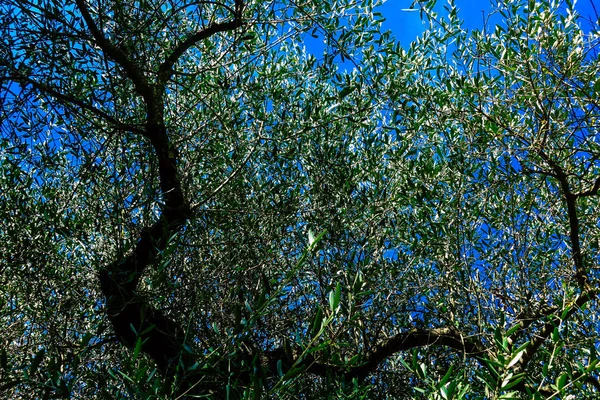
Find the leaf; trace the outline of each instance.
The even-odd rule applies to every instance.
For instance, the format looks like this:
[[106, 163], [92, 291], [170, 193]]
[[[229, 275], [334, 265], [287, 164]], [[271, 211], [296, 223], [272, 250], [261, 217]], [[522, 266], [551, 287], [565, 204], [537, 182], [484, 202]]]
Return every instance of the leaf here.
[[332, 312], [336, 312], [340, 303], [341, 293], [341, 285], [338, 281], [335, 291], [331, 291], [329, 294], [329, 302], [330, 308]]
[[569, 378], [567, 373], [566, 372], [562, 372], [556, 380], [556, 386], [559, 391], [562, 391], [564, 388], [567, 382], [568, 378]]
[[515, 333], [520, 329], [521, 329], [521, 325], [520, 324], [516, 324], [508, 330], [506, 331], [505, 336], [509, 337], [513, 335]]
[[525, 373], [521, 373], [519, 374], [513, 375], [509, 381], [501, 388], [504, 390], [508, 390], [519, 384], [525, 377]]
[[245, 41], [254, 40], [256, 37], [256, 33], [254, 32], [247, 32], [247, 33], [243, 35], [240, 39], [241, 41]]
[[150, 324], [149, 326], [142, 331], [142, 332], [138, 335], [142, 337], [144, 336], [148, 333], [152, 331], [155, 327], [155, 324]]
[[358, 361], [360, 357], [360, 355], [359, 354], [355, 354], [354, 356], [350, 358], [347, 362], [347, 365], [351, 366], [356, 364]]
[[129, 376], [120, 370], [118, 370], [117, 373], [121, 376], [127, 381], [130, 383], [135, 383], [133, 379]]
[[37, 370], [39, 366], [43, 359], [45, 353], [45, 349], [40, 349], [35, 355], [30, 366], [29, 371], [30, 376], [34, 376], [33, 375]]
[[353, 86], [347, 85], [349, 86], [346, 86], [341, 90], [339, 94], [339, 98], [340, 100], [344, 98], [355, 90], [355, 87]]
[[446, 400], [449, 399], [451, 394], [449, 392], [448, 388], [444, 386], [443, 386], [439, 388], [442, 398]]
[[92, 334], [88, 332], [89, 333], [85, 333], [83, 337], [82, 336], [81, 345], [82, 347], [86, 347], [91, 339], [92, 339], [93, 335]]
[[497, 361], [484, 358], [481, 359], [484, 363], [484, 365], [488, 370], [493, 377], [494, 379], [498, 379], [499, 375], [498, 369], [496, 368], [502, 368], [503, 366], [502, 364], [497, 362]]
[[299, 366], [301, 367], [294, 367], [289, 370], [282, 379], [285, 381], [290, 380], [304, 372], [306, 368], [303, 366]]
[[427, 366], [423, 363], [419, 363], [418, 365], [417, 372], [420, 378], [422, 379], [426, 379], [427, 377]]
[[525, 349], [523, 349], [521, 350], [516, 352], [512, 357], [507, 365], [507, 368], [510, 368], [520, 361], [525, 351]]
[[500, 327], [497, 327], [494, 331], [494, 337], [496, 344], [499, 347], [497, 348], [502, 348], [503, 346], [503, 338], [502, 331]]
[[142, 348], [142, 338], [140, 337], [138, 337], [136, 341], [135, 347], [134, 350], [133, 359], [134, 361], [137, 360]]
[[317, 310], [314, 318], [313, 321], [311, 329], [311, 338], [315, 338], [318, 335], [321, 330], [323, 322], [323, 311], [321, 307], [317, 307]]
[[441, 387], [445, 386], [451, 377], [454, 370], [454, 366], [452, 363], [448, 369], [448, 370], [444, 376], [440, 381], [438, 385], [438, 387], [443, 388]]
[[600, 94], [600, 79], [597, 79], [594, 83], [593, 87], [596, 94]]

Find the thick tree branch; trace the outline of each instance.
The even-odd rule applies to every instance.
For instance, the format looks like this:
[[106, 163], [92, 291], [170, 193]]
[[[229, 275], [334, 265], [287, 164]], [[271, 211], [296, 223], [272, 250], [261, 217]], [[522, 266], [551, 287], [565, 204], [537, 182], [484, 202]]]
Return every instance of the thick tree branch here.
[[561, 315], [551, 317], [541, 330], [534, 337], [531, 342], [531, 345], [527, 347], [519, 363], [519, 372], [524, 372], [527, 366], [543, 343], [548, 339], [554, 330], [554, 328], [559, 326], [562, 321], [568, 319], [577, 312], [579, 311], [584, 304], [596, 298], [598, 293], [594, 290], [589, 290], [581, 295], [567, 307], [563, 309]]
[[[132, 253], [111, 264], [98, 273], [102, 291], [106, 298], [107, 314], [120, 341], [129, 348], [133, 348], [138, 340], [142, 340], [142, 350], [154, 360], [168, 382], [172, 381], [176, 376], [174, 368], [182, 361], [184, 370], [192, 366], [193, 357], [185, 351], [186, 340], [184, 332], [177, 323], [149, 305], [136, 291], [141, 275], [148, 266], [155, 261], [157, 254], [165, 249], [169, 240], [181, 230], [189, 215], [187, 204], [185, 200], [178, 175], [176, 153], [173, 149], [162, 121], [162, 112], [157, 114], [149, 114], [147, 128], [143, 135], [151, 140], [159, 166], [159, 180], [164, 203], [161, 216], [150, 228], [143, 230], [135, 248]], [[148, 110], [158, 110], [163, 105], [154, 103], [148, 105]], [[181, 390], [187, 390], [189, 383], [184, 381], [180, 386]]]
[[543, 160], [551, 167], [559, 182], [567, 204], [567, 212], [570, 229], [570, 237], [572, 249], [572, 256], [575, 267], [575, 278], [581, 290], [589, 290], [589, 283], [586, 271], [584, 265], [581, 251], [579, 235], [579, 221], [577, 213], [577, 205], [576, 207], [577, 196], [571, 191], [567, 176], [563, 169], [541, 150], [538, 153]]
[[[137, 289], [140, 278], [147, 267], [155, 261], [157, 255], [167, 247], [169, 239], [180, 231], [191, 213], [183, 193], [177, 167], [177, 152], [169, 138], [164, 120], [164, 88], [173, 64], [182, 53], [194, 43], [219, 31], [233, 29], [241, 24], [241, 0], [236, 1], [236, 18], [232, 23], [218, 24], [189, 38], [171, 54], [170, 58], [161, 64], [164, 79], [155, 85], [149, 85], [141, 70], [128, 59], [127, 55], [107, 41], [94, 23], [82, 0], [76, 0], [78, 7], [94, 37], [105, 54], [123, 67], [146, 103], [147, 116], [146, 129], [140, 133], [151, 141], [158, 164], [159, 172], [159, 180], [163, 201], [162, 213], [157, 222], [143, 231], [132, 253], [111, 264], [98, 273], [102, 291], [106, 298], [107, 314], [119, 339], [126, 347], [133, 348], [141, 340], [142, 350], [154, 360], [168, 382], [172, 382], [179, 374], [179, 394], [186, 393], [193, 385], [190, 376], [183, 377], [186, 370], [190, 370], [195, 358], [186, 351], [186, 337], [184, 331], [177, 323], [149, 305], [146, 300], [139, 295]], [[196, 387], [194, 391], [207, 389], [203, 387]], [[177, 371], [178, 366], [184, 367]]]
[[483, 344], [470, 337], [466, 337], [456, 329], [450, 328], [436, 328], [434, 329], [416, 329], [398, 334], [388, 339], [374, 350], [370, 355], [366, 356], [366, 360], [359, 365], [351, 368], [330, 364], [312, 355], [304, 356], [294, 359], [293, 355], [281, 349], [265, 353], [270, 371], [276, 371], [276, 365], [281, 360], [284, 371], [293, 367], [304, 368], [306, 372], [321, 376], [333, 375], [344, 376], [348, 381], [356, 378], [361, 382], [385, 360], [399, 352], [418, 347], [433, 346], [445, 346], [459, 351], [467, 356], [476, 358], [484, 355], [485, 351]]
[[232, 21], [214, 23], [186, 38], [183, 42], [179, 44], [159, 67], [159, 76], [158, 81], [160, 86], [164, 86], [173, 73], [173, 67], [180, 57], [190, 48], [200, 41], [208, 38], [217, 33], [222, 32], [231, 31], [236, 29], [243, 25], [243, 20], [242, 16], [244, 5], [244, 0], [236, 0], [236, 4]]
[[[543, 173], [552, 176], [559, 181], [567, 206], [567, 212], [570, 230], [569, 234], [572, 247], [572, 256], [575, 267], [575, 278], [582, 292], [568, 310], [563, 310], [562, 315], [550, 319], [536, 335], [518, 363], [518, 372], [524, 372], [528, 365], [544, 342], [548, 339], [556, 327], [565, 319], [569, 318], [586, 303], [597, 298], [598, 292], [590, 288], [582, 257], [579, 236], [579, 223], [576, 204], [577, 198], [582, 197], [596, 195], [600, 189], [600, 178], [597, 178], [591, 190], [576, 194], [571, 191], [567, 175], [562, 168], [540, 149], [536, 152], [550, 167], [553, 172], [547, 171]], [[522, 326], [521, 333], [539, 318], [548, 317], [558, 311], [549, 307], [545, 312], [549, 312], [549, 315], [538, 314], [537, 318], [527, 319], [521, 321]], [[500, 122], [495, 118], [479, 108], [482, 115], [488, 120], [497, 124], [517, 137], [521, 137], [508, 126]], [[514, 388], [525, 392], [527, 387], [524, 382]]]
[[428, 330], [420, 329], [416, 329], [409, 332], [397, 334], [375, 349], [369, 357], [367, 362], [349, 373], [349, 377], [356, 377], [363, 379], [383, 361], [398, 352], [408, 350], [413, 348], [433, 345], [449, 347], [458, 351], [471, 357], [475, 357], [483, 355], [485, 350], [482, 344], [470, 338], [466, 337], [460, 332], [453, 328], [438, 328]]
[[[567, 203], [567, 212], [570, 228], [570, 236], [572, 248], [572, 256], [575, 267], [575, 278], [580, 288], [584, 291], [589, 290], [589, 281], [583, 263], [579, 237], [579, 222], [577, 212], [576, 202], [578, 197], [594, 195], [600, 190], [600, 178], [597, 179], [592, 189], [579, 195], [573, 193], [570, 188], [567, 175], [562, 168], [540, 149], [536, 153], [549, 165], [553, 172], [547, 174], [556, 178], [559, 182]], [[488, 120], [499, 125], [501, 127], [517, 137], [521, 137], [507, 125], [502, 123], [478, 106], [479, 112]]]

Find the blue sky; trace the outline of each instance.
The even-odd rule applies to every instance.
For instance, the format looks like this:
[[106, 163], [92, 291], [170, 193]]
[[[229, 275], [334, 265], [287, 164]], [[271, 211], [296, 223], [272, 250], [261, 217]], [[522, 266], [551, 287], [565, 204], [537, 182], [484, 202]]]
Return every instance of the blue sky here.
[[[384, 29], [392, 30], [397, 38], [406, 49], [414, 39], [424, 31], [425, 26], [421, 20], [419, 12], [402, 11], [411, 7], [412, 0], [387, 0], [385, 4], [379, 10], [386, 19], [383, 25]], [[465, 23], [465, 27], [471, 29], [482, 28], [484, 17], [488, 15], [490, 8], [490, 1], [486, 0], [456, 0], [455, 2], [459, 10], [459, 16]], [[585, 18], [595, 20], [596, 14], [594, 7], [600, 12], [600, 0], [574, 0], [575, 6], [580, 15]], [[448, 2], [444, 0], [437, 0], [436, 9], [441, 15], [443, 11], [443, 7]], [[589, 27], [583, 24], [584, 29]]]

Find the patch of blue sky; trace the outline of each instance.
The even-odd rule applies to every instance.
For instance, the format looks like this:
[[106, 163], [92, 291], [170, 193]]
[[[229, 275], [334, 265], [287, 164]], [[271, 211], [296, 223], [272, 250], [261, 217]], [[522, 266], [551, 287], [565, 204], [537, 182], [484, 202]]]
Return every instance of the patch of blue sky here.
[[[427, 26], [418, 7], [412, 6], [413, 0], [388, 0], [378, 9], [386, 19], [382, 28], [391, 30], [402, 45], [406, 48], [426, 30]], [[498, 1], [464, 0], [457, 0], [453, 2], [458, 10], [458, 16], [464, 23], [465, 29], [482, 29], [486, 26], [492, 28], [497, 24], [503, 23], [499, 14], [490, 15], [493, 3]], [[575, 10], [586, 20], [593, 21], [598, 21], [598, 13], [593, 0], [573, 1]], [[448, 13], [448, 1], [437, 1], [434, 11], [445, 17]], [[565, 0], [561, 5], [561, 10], [566, 11], [567, 3]], [[590, 25], [582, 24], [582, 28], [589, 32]]]

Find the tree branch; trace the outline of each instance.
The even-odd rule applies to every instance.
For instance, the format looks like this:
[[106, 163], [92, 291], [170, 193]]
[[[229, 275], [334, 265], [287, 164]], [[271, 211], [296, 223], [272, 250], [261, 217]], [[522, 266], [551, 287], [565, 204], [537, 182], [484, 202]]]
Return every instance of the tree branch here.
[[166, 219], [163, 217], [149, 229], [143, 232], [132, 254], [116, 261], [100, 271], [98, 275], [102, 291], [106, 298], [106, 311], [120, 342], [127, 347], [132, 348], [136, 346], [136, 340], [143, 339], [142, 350], [148, 354], [157, 364], [161, 372], [168, 378], [171, 374], [170, 369], [180, 355], [185, 339], [182, 331], [176, 323], [145, 303], [144, 299], [136, 292], [138, 282], [144, 270], [154, 259], [158, 250], [166, 248], [167, 240], [163, 233], [168, 230]]
[[482, 344], [472, 339], [466, 337], [456, 329], [452, 328], [437, 328], [428, 330], [422, 329], [416, 329], [409, 332], [397, 334], [375, 349], [369, 357], [367, 362], [353, 370], [347, 375], [350, 377], [356, 377], [363, 379], [383, 361], [398, 352], [408, 350], [413, 348], [433, 345], [449, 347], [471, 357], [475, 357], [482, 356], [485, 351]]
[[531, 342], [531, 345], [527, 347], [518, 365], [520, 372], [524, 372], [528, 364], [541, 346], [553, 332], [555, 327], [559, 326], [562, 321], [567, 319], [577, 312], [584, 304], [596, 298], [598, 293], [594, 290], [589, 290], [581, 295], [566, 308], [562, 309], [562, 315], [550, 319], [544, 326], [539, 333], [537, 333]]
[[306, 368], [306, 372], [321, 376], [327, 376], [328, 374], [341, 375], [350, 380], [356, 378], [361, 382], [382, 363], [388, 358], [399, 352], [418, 347], [423, 347], [432, 345], [439, 346], [445, 346], [457, 350], [470, 357], [478, 357], [483, 356], [485, 350], [482, 344], [472, 338], [468, 338], [454, 328], [436, 328], [432, 329], [415, 329], [408, 332], [400, 333], [388, 339], [371, 353], [362, 364], [349, 368], [342, 366], [329, 364], [315, 358], [312, 354], [293, 360], [293, 356], [280, 349], [266, 353], [269, 367], [272, 371], [276, 371], [276, 364], [282, 359], [282, 369], [290, 369], [291, 367]]
[[243, 25], [242, 13], [244, 6], [244, 0], [236, 0], [236, 7], [235, 7], [233, 19], [230, 21], [211, 24], [205, 28], [189, 36], [181, 43], [177, 46], [159, 67], [159, 79], [158, 77], [159, 86], [164, 86], [173, 73], [173, 66], [186, 51], [200, 41], [208, 38], [217, 33], [221, 32], [232, 31]]
[[593, 196], [597, 195], [599, 190], [600, 190], [600, 177], [595, 179], [595, 181], [592, 188], [586, 191], [575, 194], [576, 197], [584, 197]]
[[567, 212], [570, 229], [570, 237], [572, 249], [572, 256], [575, 267], [575, 278], [581, 290], [589, 290], [589, 281], [584, 266], [579, 237], [579, 223], [576, 204], [577, 196], [571, 192], [567, 176], [563, 169], [541, 150], [537, 152], [543, 160], [552, 168], [561, 186], [567, 205]]
[[89, 12], [84, 0], [74, 0], [88, 28], [92, 34], [97, 44], [107, 56], [123, 68], [126, 74], [132, 81], [138, 93], [145, 99], [147, 103], [151, 102], [153, 92], [145, 76], [139, 71], [141, 71], [135, 63], [129, 59], [128, 55], [122, 50], [110, 42], [103, 34], [97, 26]]
[[43, 83], [37, 81], [29, 77], [19, 73], [6, 63], [0, 60], [0, 64], [11, 68], [16, 75], [8, 77], [12, 81], [30, 85], [39, 91], [48, 95], [65, 104], [76, 106], [84, 110], [90, 111], [94, 115], [103, 119], [113, 125], [124, 131], [138, 134], [142, 134], [142, 130], [134, 125], [128, 124], [123, 122], [103, 111], [86, 102], [71, 95], [62, 92], [57, 89]]

